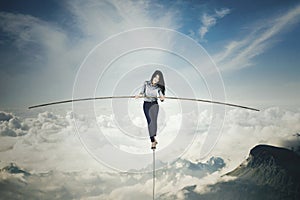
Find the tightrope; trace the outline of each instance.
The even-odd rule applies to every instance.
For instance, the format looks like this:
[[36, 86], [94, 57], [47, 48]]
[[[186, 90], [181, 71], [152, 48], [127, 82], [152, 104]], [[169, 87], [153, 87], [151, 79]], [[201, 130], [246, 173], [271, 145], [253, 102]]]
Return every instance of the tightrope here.
[[155, 149], [153, 149], [153, 200], [155, 200]]

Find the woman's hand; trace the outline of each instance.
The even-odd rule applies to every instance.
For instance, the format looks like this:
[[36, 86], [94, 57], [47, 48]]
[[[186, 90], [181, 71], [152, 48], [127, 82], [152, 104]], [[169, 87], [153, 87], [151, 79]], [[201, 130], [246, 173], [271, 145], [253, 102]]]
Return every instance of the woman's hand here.
[[164, 101], [165, 97], [163, 94], [161, 97], [160, 95], [160, 100], [163, 101]]
[[141, 94], [137, 94], [135, 97], [135, 99], [143, 97], [143, 95]]

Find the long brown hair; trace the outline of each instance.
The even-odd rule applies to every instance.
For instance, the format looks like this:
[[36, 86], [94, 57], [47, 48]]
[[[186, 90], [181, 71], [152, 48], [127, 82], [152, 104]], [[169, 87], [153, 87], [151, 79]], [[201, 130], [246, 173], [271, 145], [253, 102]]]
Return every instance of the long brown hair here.
[[153, 79], [156, 75], [159, 75], [159, 82], [157, 84], [158, 87], [160, 87], [163, 94], [164, 96], [165, 94], [165, 83], [163, 75], [161, 71], [160, 70], [156, 70], [152, 75], [150, 82], [152, 83]]

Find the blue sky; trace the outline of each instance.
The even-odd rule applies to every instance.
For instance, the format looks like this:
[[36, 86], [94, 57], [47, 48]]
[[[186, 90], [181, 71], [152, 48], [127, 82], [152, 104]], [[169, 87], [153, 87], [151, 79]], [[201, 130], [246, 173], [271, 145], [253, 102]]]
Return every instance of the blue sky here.
[[33, 104], [55, 100], [72, 98], [72, 88], [75, 76], [83, 59], [94, 46], [114, 34], [134, 28], [148, 26], [154, 26], [172, 29], [188, 35], [204, 47], [220, 69], [225, 86], [228, 102], [237, 103], [260, 108], [271, 106], [295, 107], [299, 106], [300, 97], [298, 92], [300, 88], [299, 78], [300, 70], [299, 66], [300, 60], [298, 53], [300, 49], [299, 35], [300, 31], [300, 1], [174, 1], [87, 1], [83, 3], [79, 1], [1, 1], [0, 6], [0, 61], [0, 81], [0, 107], [26, 107]]

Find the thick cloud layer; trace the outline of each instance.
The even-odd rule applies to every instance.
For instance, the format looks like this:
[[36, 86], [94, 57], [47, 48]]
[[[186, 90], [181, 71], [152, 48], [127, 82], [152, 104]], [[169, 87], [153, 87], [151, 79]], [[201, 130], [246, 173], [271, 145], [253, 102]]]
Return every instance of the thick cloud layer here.
[[[1, 139], [0, 165], [2, 169], [9, 166], [11, 162], [17, 164], [12, 166], [16, 168], [15, 173], [5, 170], [1, 170], [1, 196], [13, 199], [13, 195], [17, 190], [26, 197], [31, 198], [43, 197], [45, 199], [77, 198], [92, 199], [152, 199], [152, 185], [151, 162], [147, 167], [149, 173], [139, 173], [139, 170], [131, 171], [133, 173], [117, 173], [100, 164], [86, 151], [78, 137], [74, 128], [74, 119], [87, 134], [98, 131], [97, 125], [103, 128], [119, 129], [114, 126], [113, 118], [110, 114], [104, 113], [93, 120], [85, 116], [79, 116], [71, 111], [66, 111], [59, 113], [40, 110], [38, 114], [29, 117], [27, 114], [15, 116], [16, 114], [2, 111], [0, 115]], [[250, 149], [258, 143], [266, 143], [279, 146], [286, 144], [292, 144], [285, 141], [297, 141], [297, 133], [300, 129], [300, 110], [289, 111], [273, 107], [259, 112], [255, 112], [238, 109], [232, 109], [227, 112], [222, 134], [213, 150], [206, 160], [199, 160], [199, 149], [210, 125], [210, 113], [206, 110], [200, 113], [199, 119], [201, 123], [197, 138], [185, 154], [178, 160], [157, 171], [156, 188], [157, 195], [163, 197], [175, 197], [179, 199], [185, 199], [184, 191], [190, 190], [187, 186], [195, 185], [194, 192], [205, 194], [210, 192], [209, 184], [213, 184], [229, 180], [228, 176], [221, 178], [223, 174], [236, 167], [247, 157]], [[184, 116], [182, 120], [190, 120], [190, 124], [196, 123], [190, 117]], [[14, 131], [16, 135], [6, 134], [6, 130]], [[118, 138], [118, 133], [113, 136]], [[50, 196], [54, 193], [58, 196]], [[25, 175], [27, 171], [30, 175]], [[22, 132], [24, 134], [16, 134]], [[294, 142], [294, 146], [298, 144]]]
[[[126, 173], [120, 174], [108, 172], [104, 173], [88, 170], [73, 172], [68, 172], [52, 171], [41, 173], [29, 172], [14, 163], [11, 163], [0, 170], [0, 184], [1, 186], [0, 195], [8, 199], [31, 198], [56, 199], [91, 199], [95, 198], [102, 199], [139, 199], [143, 198], [152, 199], [152, 173]], [[218, 171], [224, 167], [224, 161], [220, 158], [211, 158], [209, 162], [205, 163], [194, 163], [184, 160], [180, 160], [167, 168], [156, 172], [157, 191], [158, 195], [172, 192], [171, 194], [178, 192], [187, 184], [199, 182], [201, 178]], [[17, 191], [20, 196], [13, 194]]]

